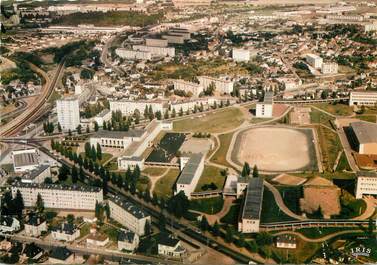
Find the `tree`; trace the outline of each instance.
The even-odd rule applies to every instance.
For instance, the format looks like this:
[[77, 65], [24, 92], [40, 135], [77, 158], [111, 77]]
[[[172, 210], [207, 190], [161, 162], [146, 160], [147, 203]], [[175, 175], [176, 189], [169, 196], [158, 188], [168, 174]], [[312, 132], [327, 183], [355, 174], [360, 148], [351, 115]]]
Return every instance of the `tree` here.
[[171, 117], [174, 118], [176, 117], [176, 112], [175, 108], [173, 108]]
[[86, 133], [90, 133], [90, 129], [88, 124], [86, 127]]
[[179, 116], [183, 116], [183, 110], [181, 106], [179, 113]]
[[85, 177], [85, 174], [83, 169], [80, 165], [79, 172], [79, 179], [82, 181], [84, 181]]
[[21, 193], [18, 189], [16, 195], [16, 196], [12, 204], [13, 204], [15, 214], [17, 214], [20, 219], [22, 215], [22, 211], [23, 211], [25, 206], [24, 205], [24, 201]]
[[97, 143], [97, 147], [96, 154], [98, 160], [102, 160], [102, 152], [101, 147], [99, 143]]
[[40, 193], [38, 193], [37, 198], [36, 204], [36, 208], [39, 213], [42, 213], [44, 210], [44, 202], [42, 196], [41, 197]]
[[271, 245], [273, 242], [273, 237], [270, 233], [266, 232], [260, 232], [256, 237], [256, 242], [258, 246], [260, 246]]
[[84, 68], [85, 69], [81, 70], [80, 74], [80, 78], [83, 79], [92, 79], [94, 75], [94, 72], [88, 69]]
[[215, 237], [216, 235], [216, 237], [220, 235], [220, 227], [217, 221], [216, 221], [212, 228], [212, 232]]
[[60, 123], [58, 121], [57, 127], [59, 132], [61, 133], [62, 132], [62, 128]]
[[[167, 108], [164, 114], [164, 119], [168, 119], [169, 117], [169, 113]], [[157, 116], [157, 115], [156, 114], [156, 116]]]
[[232, 243], [234, 240], [233, 234], [233, 230], [229, 225], [226, 230], [225, 239], [226, 242], [228, 243]]
[[258, 169], [256, 165], [254, 165], [252, 174], [253, 178], [258, 178], [259, 176], [259, 174]]
[[241, 174], [242, 177], [246, 177], [250, 175], [250, 167], [248, 163], [246, 162], [245, 161]]
[[64, 181], [62, 182], [66, 181], [70, 172], [69, 168], [64, 164], [59, 168], [59, 170], [58, 177], [59, 181]]
[[73, 214], [68, 214], [66, 219], [67, 221], [67, 223], [72, 224], [74, 223], [75, 218]]
[[95, 161], [97, 157], [96, 150], [97, 149], [93, 146], [91, 146], [90, 153], [89, 157], [90, 159]]
[[144, 228], [144, 233], [145, 235], [149, 235], [151, 232], [151, 225], [149, 221], [150, 220], [146, 220]]
[[78, 134], [81, 134], [82, 127], [81, 124], [79, 124], [76, 129]]
[[71, 176], [72, 182], [73, 184], [77, 183], [78, 179], [78, 171], [76, 167], [77, 166], [73, 166], [71, 170]]
[[200, 227], [202, 231], [206, 231], [208, 230], [210, 225], [209, 224], [205, 216], [206, 215], [203, 215], [201, 220]]
[[99, 126], [97, 122], [95, 120], [94, 125], [94, 131], [97, 132], [99, 130]]
[[[157, 111], [155, 114], [155, 117], [159, 120], [163, 119], [162, 118], [162, 116], [161, 111]], [[150, 118], [151, 120], [154, 118]]]
[[90, 157], [91, 146], [89, 142], [86, 142], [84, 146], [85, 153], [85, 157]]

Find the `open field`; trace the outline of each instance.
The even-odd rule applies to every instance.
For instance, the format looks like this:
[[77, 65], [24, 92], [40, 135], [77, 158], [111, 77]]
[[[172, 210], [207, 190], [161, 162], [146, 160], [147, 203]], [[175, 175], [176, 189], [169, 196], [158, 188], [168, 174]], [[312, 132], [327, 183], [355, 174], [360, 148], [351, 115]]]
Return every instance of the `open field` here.
[[293, 175], [304, 177], [308, 178], [318, 176], [323, 177], [329, 179], [341, 179], [346, 180], [355, 179], [355, 175], [354, 173], [342, 172], [325, 172], [321, 173], [317, 172], [305, 172], [303, 173], [294, 173]]
[[191, 200], [190, 203], [190, 209], [197, 211], [203, 212], [209, 214], [215, 214], [221, 211], [224, 201], [222, 197], [218, 196], [219, 197], [215, 197], [203, 199], [199, 199]]
[[[248, 162], [251, 165], [257, 165], [258, 169], [262, 171], [271, 172], [297, 171], [308, 170], [316, 170], [316, 163], [315, 148], [313, 142], [313, 137], [311, 129], [297, 129], [281, 127], [268, 127], [253, 128], [243, 132], [238, 135], [235, 146], [234, 158], [241, 166], [244, 162]], [[244, 148], [246, 146], [249, 148]]]
[[242, 124], [244, 120], [243, 114], [240, 110], [236, 108], [230, 107], [231, 108], [222, 109], [209, 113], [203, 113], [202, 115], [176, 121], [172, 124], [175, 131], [184, 132], [196, 132], [219, 133], [224, 132], [229, 130], [234, 129]]
[[362, 121], [366, 121], [374, 123], [376, 123], [377, 117], [375, 114], [367, 114], [363, 115], [356, 115], [356, 118], [362, 120]]
[[138, 180], [136, 184], [137, 191], [138, 190], [142, 192], [149, 191], [151, 186], [151, 182], [149, 178], [150, 177], [145, 176], [141, 176]]
[[329, 129], [322, 126], [316, 126], [317, 131], [319, 140], [320, 148], [321, 148], [322, 156], [323, 162], [322, 160], [323, 167], [325, 171], [332, 171], [335, 162], [337, 158], [339, 152], [343, 149], [339, 138], [337, 134]]
[[328, 115], [314, 108], [312, 108], [310, 114], [310, 121], [311, 123], [322, 124], [331, 128], [333, 127], [333, 123], [335, 119], [335, 118]]
[[223, 223], [229, 224], [232, 225], [237, 226], [238, 222], [238, 217], [240, 212], [241, 206], [239, 203], [238, 204], [232, 205], [230, 209], [227, 214], [223, 217], [222, 217], [220, 221]]
[[205, 184], [210, 185], [212, 182], [216, 187], [215, 191], [216, 190], [220, 190], [223, 188], [224, 184], [226, 178], [222, 175], [221, 174], [221, 169], [217, 167], [206, 165], [204, 168], [203, 172], [195, 189], [195, 191], [204, 191], [205, 189]]
[[230, 145], [233, 135], [233, 133], [226, 133], [228, 134], [223, 134], [219, 135], [220, 145], [219, 149], [216, 152], [213, 156], [211, 160], [212, 162], [223, 165], [230, 168], [232, 167], [226, 160], [226, 155]]
[[163, 177], [157, 181], [154, 188], [153, 193], [157, 195], [157, 197], [170, 198], [173, 194], [173, 187], [179, 174], [180, 173], [178, 169], [170, 169], [168, 173]]
[[263, 195], [262, 209], [261, 218], [261, 223], [269, 223], [276, 222], [291, 221], [296, 220], [282, 212], [276, 203], [273, 194], [267, 189], [265, 189]]
[[153, 176], [157, 176], [161, 175], [167, 170], [166, 168], [156, 167], [149, 167], [145, 168], [142, 172], [142, 173]]
[[341, 116], [348, 116], [353, 114], [353, 108], [348, 105], [339, 103], [337, 104], [322, 103], [318, 104], [315, 104], [314, 106], [321, 109], [334, 115]]
[[[102, 153], [102, 159], [100, 160], [97, 159], [96, 162], [97, 162], [101, 165], [113, 157], [111, 154], [107, 153]], [[85, 158], [85, 153], [83, 152], [79, 154], [81, 155], [84, 160]]]
[[321, 245], [320, 243], [316, 243], [306, 242], [299, 238], [297, 240], [297, 248], [295, 249], [280, 249], [275, 247], [271, 247], [272, 252], [283, 260], [288, 260], [287, 263], [296, 264], [303, 263], [314, 255]]

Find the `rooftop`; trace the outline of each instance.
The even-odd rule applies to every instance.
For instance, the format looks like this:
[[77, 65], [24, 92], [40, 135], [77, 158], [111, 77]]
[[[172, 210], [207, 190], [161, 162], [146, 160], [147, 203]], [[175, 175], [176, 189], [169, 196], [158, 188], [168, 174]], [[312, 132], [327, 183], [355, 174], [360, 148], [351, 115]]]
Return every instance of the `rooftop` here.
[[121, 230], [118, 235], [118, 241], [121, 241], [131, 243], [134, 241], [135, 233], [131, 231], [127, 230]]
[[242, 213], [242, 218], [245, 219], [260, 219], [262, 204], [263, 194], [264, 188], [263, 183], [263, 179], [261, 178], [251, 178], [246, 191]]
[[354, 122], [350, 123], [350, 125], [358, 140], [360, 144], [369, 143], [377, 143], [377, 124], [363, 121], [359, 121], [361, 122]]
[[184, 167], [179, 176], [177, 182], [177, 184], [191, 184], [192, 180], [194, 177], [195, 173], [197, 170], [203, 158], [203, 154], [199, 153], [195, 154], [192, 154], [190, 158]]
[[39, 176], [41, 173], [50, 168], [50, 166], [46, 164], [41, 164], [43, 165], [40, 165], [36, 168], [33, 170], [24, 174], [23, 173], [22, 179], [28, 179], [32, 180]]
[[112, 138], [121, 139], [131, 137], [140, 137], [144, 135], [145, 131], [146, 130], [135, 129], [131, 129], [133, 130], [125, 131], [114, 131], [100, 130], [95, 133], [92, 137], [95, 138]]
[[65, 247], [56, 247], [55, 249], [54, 247], [50, 254], [50, 258], [52, 258], [64, 261], [73, 254], [72, 253], [72, 252]]
[[264, 99], [263, 98], [263, 103], [268, 104], [272, 104], [273, 102], [273, 92], [265, 92]]
[[19, 167], [32, 165], [36, 165], [40, 162], [38, 162], [38, 157], [37, 153], [33, 152], [23, 153], [15, 154], [13, 155], [14, 167]]
[[83, 186], [72, 184], [74, 185], [56, 184], [36, 183], [27, 183], [17, 182], [12, 185], [12, 188], [16, 188], [14, 189], [21, 188], [41, 189], [60, 190], [70, 190], [74, 191], [91, 192], [98, 192], [102, 191], [102, 189], [98, 187], [88, 186]]
[[158, 244], [159, 244], [171, 247], [175, 247], [180, 241], [180, 240], [173, 237], [173, 235], [166, 233], [161, 233], [157, 236], [157, 240]]
[[138, 207], [134, 204], [130, 202], [126, 201], [126, 200], [124, 197], [112, 195], [113, 194], [108, 194], [109, 200], [110, 200], [121, 207], [128, 212], [138, 219], [141, 219], [147, 217], [148, 215]]

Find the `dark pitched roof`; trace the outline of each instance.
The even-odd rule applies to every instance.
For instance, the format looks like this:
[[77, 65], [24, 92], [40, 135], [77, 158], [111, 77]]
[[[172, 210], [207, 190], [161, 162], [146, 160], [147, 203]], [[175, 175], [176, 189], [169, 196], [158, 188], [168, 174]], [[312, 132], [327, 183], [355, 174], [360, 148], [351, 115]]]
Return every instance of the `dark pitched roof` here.
[[134, 204], [128, 201], [123, 197], [119, 196], [120, 195], [116, 196], [111, 194], [108, 195], [109, 200], [113, 202], [118, 205], [131, 214], [138, 219], [141, 219], [147, 217], [148, 215], [138, 207]]
[[264, 188], [263, 183], [263, 179], [261, 178], [251, 178], [246, 191], [242, 213], [242, 218], [251, 219], [260, 219], [262, 204], [263, 194]]
[[77, 229], [75, 225], [70, 223], [63, 223], [62, 225], [52, 228], [52, 231], [58, 232], [71, 235], [76, 232]]
[[27, 222], [26, 223], [26, 224], [34, 226], [37, 226], [41, 224], [45, 221], [45, 220], [46, 219], [41, 216], [35, 214], [31, 214], [30, 216], [29, 214], [29, 218]]
[[56, 259], [63, 261], [64, 261], [73, 254], [72, 253], [72, 252], [65, 247], [57, 247], [53, 249], [50, 254], [50, 257]]
[[118, 241], [121, 241], [131, 243], [134, 241], [135, 233], [131, 231], [127, 230], [121, 230], [118, 235]]
[[33, 243], [29, 244], [28, 244], [25, 246], [24, 253], [28, 258], [33, 258], [39, 254], [39, 253], [43, 252], [43, 249], [39, 247]]
[[180, 241], [180, 240], [173, 237], [173, 235], [166, 233], [161, 233], [157, 236], [157, 240], [158, 244], [164, 245], [166, 246], [175, 247]]

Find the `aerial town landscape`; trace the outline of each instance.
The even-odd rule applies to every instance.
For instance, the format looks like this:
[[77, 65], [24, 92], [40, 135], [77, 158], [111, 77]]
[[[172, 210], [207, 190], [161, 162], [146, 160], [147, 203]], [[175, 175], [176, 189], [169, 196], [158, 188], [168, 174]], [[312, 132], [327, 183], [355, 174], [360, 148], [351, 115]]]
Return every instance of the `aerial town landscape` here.
[[377, 264], [377, 0], [65, 0], [6, 0], [1, 2], [0, 104], [0, 264], [215, 264]]

